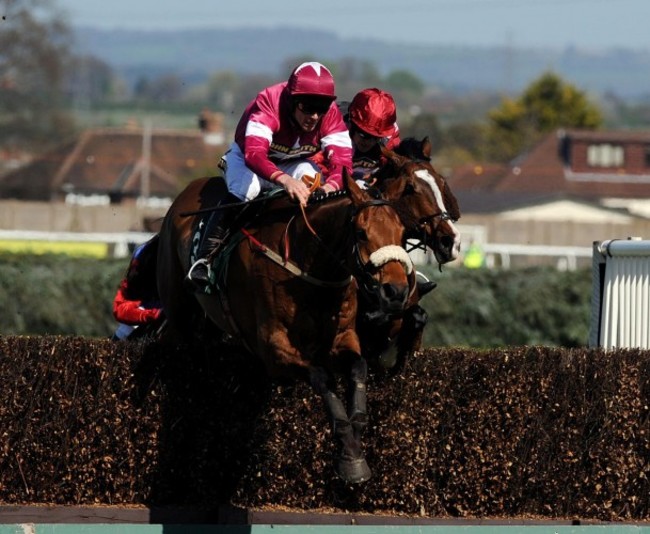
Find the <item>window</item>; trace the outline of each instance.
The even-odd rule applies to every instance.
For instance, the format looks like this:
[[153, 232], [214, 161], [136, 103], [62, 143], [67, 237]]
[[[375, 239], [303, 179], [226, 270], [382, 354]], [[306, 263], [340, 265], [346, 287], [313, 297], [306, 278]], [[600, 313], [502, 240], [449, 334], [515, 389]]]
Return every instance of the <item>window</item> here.
[[594, 145], [589, 145], [587, 152], [587, 162], [590, 167], [622, 167], [624, 163], [624, 152], [623, 147], [605, 143]]

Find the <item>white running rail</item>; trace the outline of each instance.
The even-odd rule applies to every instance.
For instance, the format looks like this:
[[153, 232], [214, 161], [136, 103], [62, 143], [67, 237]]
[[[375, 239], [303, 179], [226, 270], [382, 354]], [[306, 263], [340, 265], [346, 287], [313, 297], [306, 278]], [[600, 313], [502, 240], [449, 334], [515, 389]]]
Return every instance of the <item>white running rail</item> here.
[[139, 244], [145, 242], [153, 236], [153, 233], [147, 232], [127, 232], [105, 233], [52, 232], [36, 231], [7, 230], [0, 230], [0, 241], [53, 242], [102, 243], [113, 245], [112, 257], [126, 257], [131, 255], [130, 246]]

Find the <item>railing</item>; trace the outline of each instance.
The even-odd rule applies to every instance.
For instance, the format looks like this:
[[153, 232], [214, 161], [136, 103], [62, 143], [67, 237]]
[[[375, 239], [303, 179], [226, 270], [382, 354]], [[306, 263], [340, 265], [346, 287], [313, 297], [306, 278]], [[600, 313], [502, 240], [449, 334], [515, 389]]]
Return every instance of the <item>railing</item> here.
[[[58, 252], [82, 255], [117, 257], [127, 257], [135, 245], [147, 241], [153, 234], [148, 232], [94, 233], [26, 231], [20, 230], [0, 230], [0, 250], [20, 252]], [[557, 257], [557, 267], [561, 269], [575, 270], [578, 258], [592, 258], [592, 249], [588, 247], [554, 246], [507, 244], [494, 244], [486, 243], [481, 247], [486, 257], [486, 267], [498, 266], [510, 269], [513, 257]], [[435, 264], [435, 259], [430, 251], [413, 250], [410, 255], [416, 265]], [[80, 245], [72, 249], [64, 244]]]
[[118, 258], [130, 256], [133, 247], [148, 240], [154, 234], [146, 232], [96, 233], [25, 231], [15, 230], [0, 230], [0, 251], [42, 253], [63, 253], [80, 256], [107, 257], [114, 257]]
[[626, 240], [611, 240], [593, 243], [593, 281], [590, 338], [589, 342], [591, 347], [616, 348], [650, 348], [650, 241], [630, 237]]
[[[481, 249], [486, 258], [485, 267], [499, 267], [507, 269], [512, 268], [513, 257], [537, 257], [556, 258], [556, 268], [563, 270], [573, 270], [577, 268], [579, 259], [589, 260], [592, 256], [592, 248], [588, 247], [535, 245], [503, 244], [486, 243], [481, 245]], [[411, 252], [412, 261], [417, 265], [430, 264], [435, 264], [436, 260], [431, 251], [424, 252], [419, 250]], [[454, 263], [462, 263], [462, 257]]]

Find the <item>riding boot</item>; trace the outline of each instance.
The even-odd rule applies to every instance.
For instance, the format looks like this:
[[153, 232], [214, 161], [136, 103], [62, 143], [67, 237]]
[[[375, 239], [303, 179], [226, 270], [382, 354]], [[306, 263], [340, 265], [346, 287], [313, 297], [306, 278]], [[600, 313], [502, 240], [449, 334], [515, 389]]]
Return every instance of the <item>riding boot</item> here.
[[[196, 256], [197, 258], [187, 273], [185, 280], [192, 290], [199, 293], [207, 293], [211, 282], [211, 260], [216, 254], [225, 241], [230, 232], [230, 227], [239, 212], [236, 208], [226, 208], [213, 211], [208, 220]], [[241, 203], [240, 199], [229, 192], [221, 203], [221, 206], [236, 203]]]

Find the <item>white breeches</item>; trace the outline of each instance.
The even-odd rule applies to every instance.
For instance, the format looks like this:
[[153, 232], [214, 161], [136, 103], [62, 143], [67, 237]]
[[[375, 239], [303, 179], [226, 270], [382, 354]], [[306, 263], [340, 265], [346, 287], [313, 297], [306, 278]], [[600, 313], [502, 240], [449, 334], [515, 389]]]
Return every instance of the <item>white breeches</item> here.
[[[243, 201], [251, 200], [255, 198], [262, 192], [280, 186], [260, 177], [247, 167], [244, 160], [244, 156], [237, 144], [233, 142], [229, 150], [225, 155], [226, 163], [225, 178], [229, 191]], [[313, 176], [320, 171], [319, 167], [314, 163], [305, 159], [300, 159], [277, 164], [277, 167], [285, 173], [296, 179], [300, 179], [304, 175], [308, 175]]]

